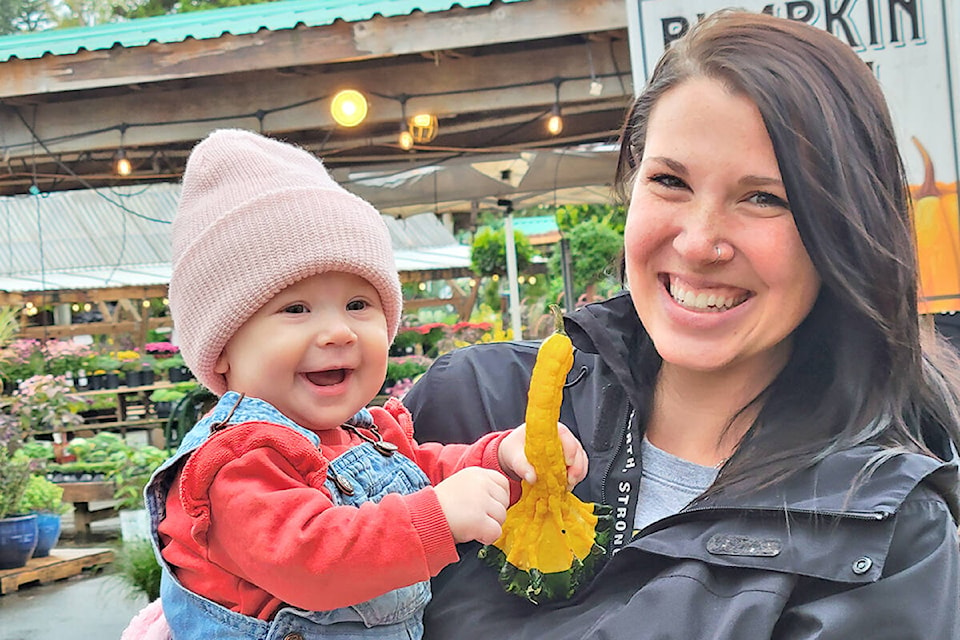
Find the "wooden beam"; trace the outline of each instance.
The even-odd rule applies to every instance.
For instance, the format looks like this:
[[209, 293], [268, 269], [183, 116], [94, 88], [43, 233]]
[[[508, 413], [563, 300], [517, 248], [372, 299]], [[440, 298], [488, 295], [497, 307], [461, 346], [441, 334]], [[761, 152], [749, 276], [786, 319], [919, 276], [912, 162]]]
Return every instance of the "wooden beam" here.
[[470, 268], [460, 268], [437, 269], [414, 271], [407, 271], [399, 272], [399, 278], [402, 283], [424, 282], [436, 280], [447, 280], [455, 278], [472, 278], [476, 276]]
[[[160, 85], [121, 95], [96, 96], [37, 105], [24, 115], [43, 144], [39, 146], [13, 106], [0, 106], [0, 128], [3, 132], [6, 165], [18, 159], [33, 159], [36, 155], [112, 152], [121, 144], [120, 124], [127, 124], [122, 143], [129, 148], [182, 144], [185, 151], [214, 128], [237, 127], [257, 130], [261, 124], [253, 114], [263, 111], [263, 131], [274, 135], [307, 130], [330, 130], [329, 147], [344, 147], [343, 140], [358, 139], [359, 144], [379, 126], [394, 126], [402, 114], [399, 101], [374, 95], [437, 94], [411, 97], [406, 104], [407, 114], [427, 109], [441, 118], [536, 107], [548, 109], [555, 99], [554, 77], [581, 78], [561, 84], [561, 102], [624, 107], [629, 97], [630, 85], [609, 80], [606, 92], [600, 99], [589, 96], [589, 73], [583, 45], [511, 52], [444, 61], [439, 67], [422, 60], [359, 69], [329, 70], [321, 75], [235, 77], [174, 86]], [[371, 110], [367, 122], [348, 134], [335, 128], [324, 100], [344, 83], [368, 92]], [[593, 56], [597, 74], [629, 71], [629, 57], [625, 41], [616, 41], [614, 48], [615, 61], [607, 54]], [[314, 100], [301, 106], [284, 110], [280, 108]]]
[[[37, 339], [56, 338], [61, 339], [81, 335], [106, 335], [129, 334], [136, 335], [141, 327], [141, 322], [133, 321], [123, 321], [121, 322], [96, 322], [67, 325], [22, 326], [17, 336], [21, 338], [33, 338]], [[172, 320], [168, 317], [151, 317], [148, 324], [149, 329], [172, 328]]]
[[145, 286], [131, 286], [95, 289], [42, 291], [8, 292], [0, 292], [0, 305], [11, 306], [19, 306], [30, 302], [37, 306], [59, 303], [96, 303], [102, 301], [114, 302], [124, 298], [142, 299], [165, 298], [168, 294], [168, 285], [164, 284]]
[[174, 43], [153, 43], [143, 46], [79, 52], [72, 54], [21, 60], [12, 58], [2, 64], [0, 76], [0, 98], [146, 84], [160, 81], [207, 77], [261, 70], [296, 68], [308, 65], [324, 65], [444, 50], [553, 38], [627, 28], [626, 11], [623, 0], [534, 0], [467, 9], [456, 7], [443, 11], [385, 18], [379, 15], [368, 21], [349, 23], [337, 21], [330, 25], [270, 31], [264, 29], [252, 34], [197, 40], [190, 38]]

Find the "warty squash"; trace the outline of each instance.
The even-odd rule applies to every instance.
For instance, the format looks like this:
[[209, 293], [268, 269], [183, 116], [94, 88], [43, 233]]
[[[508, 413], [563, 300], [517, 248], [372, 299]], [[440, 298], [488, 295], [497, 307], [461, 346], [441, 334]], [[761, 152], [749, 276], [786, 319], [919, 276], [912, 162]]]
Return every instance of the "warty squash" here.
[[525, 454], [536, 472], [537, 480], [531, 485], [523, 481], [521, 498], [508, 510], [501, 537], [491, 545], [484, 546], [478, 555], [499, 572], [499, 581], [506, 591], [526, 598], [536, 604], [569, 598], [592, 577], [606, 556], [612, 521], [610, 506], [583, 502], [566, 489], [566, 467], [557, 428], [565, 380], [574, 360], [571, 340], [564, 334], [562, 316], [554, 306], [557, 330], [540, 345], [529, 387], [526, 419]]

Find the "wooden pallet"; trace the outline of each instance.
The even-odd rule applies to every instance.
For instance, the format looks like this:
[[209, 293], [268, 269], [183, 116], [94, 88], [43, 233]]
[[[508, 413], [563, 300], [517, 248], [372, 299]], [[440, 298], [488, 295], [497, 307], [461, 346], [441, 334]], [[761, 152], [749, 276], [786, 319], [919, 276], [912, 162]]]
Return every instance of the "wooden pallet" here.
[[88, 548], [66, 549], [54, 548], [48, 557], [31, 558], [25, 567], [4, 570], [0, 570], [0, 596], [18, 590], [20, 586], [36, 582], [43, 584], [80, 574], [83, 569], [112, 562], [115, 555], [113, 549], [103, 548]]

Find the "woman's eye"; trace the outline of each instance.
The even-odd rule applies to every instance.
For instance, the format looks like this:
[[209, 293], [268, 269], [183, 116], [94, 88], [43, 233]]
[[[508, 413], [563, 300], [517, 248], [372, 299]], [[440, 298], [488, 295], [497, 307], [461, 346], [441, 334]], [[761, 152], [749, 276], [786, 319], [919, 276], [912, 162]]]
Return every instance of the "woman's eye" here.
[[370, 305], [364, 300], [353, 300], [347, 304], [347, 310], [352, 311], [361, 311], [365, 309]]
[[786, 200], [768, 192], [756, 192], [746, 200], [762, 207], [777, 207], [789, 210], [790, 209], [789, 204]]
[[686, 188], [686, 184], [683, 180], [672, 174], [656, 174], [649, 177], [648, 180], [670, 189], [681, 189]]
[[283, 308], [283, 313], [296, 314], [300, 314], [308, 312], [306, 305], [300, 303], [296, 303], [287, 306]]

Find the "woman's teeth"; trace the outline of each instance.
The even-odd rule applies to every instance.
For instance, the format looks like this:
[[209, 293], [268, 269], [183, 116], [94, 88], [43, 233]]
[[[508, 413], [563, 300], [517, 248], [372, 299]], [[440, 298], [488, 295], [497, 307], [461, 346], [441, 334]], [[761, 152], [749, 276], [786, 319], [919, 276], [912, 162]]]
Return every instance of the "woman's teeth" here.
[[685, 308], [701, 311], [721, 312], [740, 304], [747, 299], [747, 295], [729, 296], [724, 296], [713, 293], [698, 292], [685, 290], [682, 286], [670, 283], [670, 294], [677, 303]]

